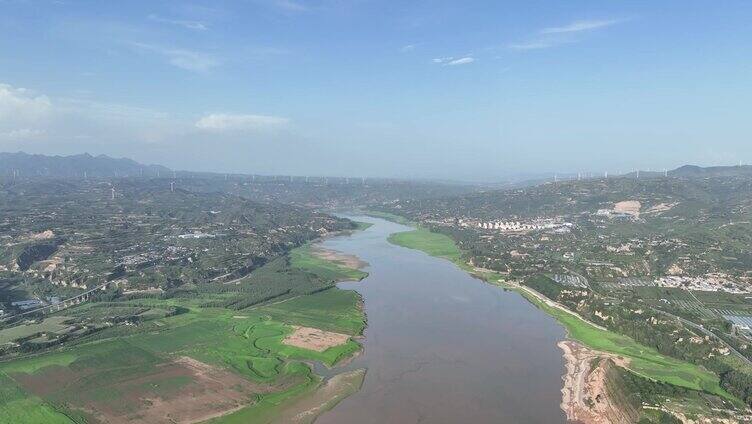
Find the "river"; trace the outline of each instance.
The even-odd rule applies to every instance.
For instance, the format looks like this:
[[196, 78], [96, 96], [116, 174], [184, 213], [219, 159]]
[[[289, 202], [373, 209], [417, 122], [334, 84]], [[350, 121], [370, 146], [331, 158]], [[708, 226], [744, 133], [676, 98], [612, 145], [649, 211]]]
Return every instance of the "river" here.
[[348, 236], [329, 239], [322, 243], [323, 247], [355, 255], [368, 263], [369, 276], [359, 283], [340, 283], [340, 288], [356, 290], [362, 295], [368, 322], [363, 342], [364, 352], [345, 368], [367, 368], [367, 374], [362, 389], [319, 418], [316, 424], [421, 423], [473, 424], [486, 423], [564, 423], [566, 418], [560, 408], [562, 379], [564, 364], [557, 342], [565, 338], [564, 330], [550, 317], [516, 294], [488, 284], [471, 276], [448, 261], [387, 243], [387, 235], [412, 228], [379, 219], [367, 217], [350, 217], [357, 220], [372, 223], [370, 228]]

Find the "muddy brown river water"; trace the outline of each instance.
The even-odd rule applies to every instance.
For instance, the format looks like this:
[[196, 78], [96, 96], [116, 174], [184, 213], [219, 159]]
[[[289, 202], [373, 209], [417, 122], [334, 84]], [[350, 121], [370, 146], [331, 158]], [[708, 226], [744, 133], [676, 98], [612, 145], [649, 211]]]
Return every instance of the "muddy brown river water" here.
[[389, 234], [412, 228], [369, 217], [350, 217], [375, 224], [368, 229], [349, 236], [325, 240], [323, 247], [355, 255], [369, 263], [369, 277], [358, 283], [340, 283], [341, 288], [357, 290], [363, 297], [368, 320], [363, 353], [344, 369], [364, 368], [368, 370], [362, 389], [319, 418], [316, 424], [421, 423], [564, 423], [565, 419], [560, 407], [564, 363], [556, 342], [565, 338], [564, 330], [550, 317], [513, 292], [509, 292], [474, 278], [448, 261], [428, 256], [421, 252], [392, 245], [386, 240]]

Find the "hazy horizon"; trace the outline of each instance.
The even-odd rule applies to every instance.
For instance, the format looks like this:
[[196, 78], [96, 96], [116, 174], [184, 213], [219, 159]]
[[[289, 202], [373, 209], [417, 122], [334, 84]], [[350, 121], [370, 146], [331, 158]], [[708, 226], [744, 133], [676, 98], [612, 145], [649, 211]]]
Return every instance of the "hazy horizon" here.
[[260, 0], [192, 3], [135, 1], [122, 4], [76, 1], [14, 0], [0, 2], [0, 95], [0, 151], [71, 155], [88, 152], [189, 170], [238, 173], [423, 178], [463, 181], [500, 181], [511, 176], [674, 168], [686, 164], [731, 165], [752, 159], [745, 99], [751, 97], [749, 45], [752, 5], [748, 2], [610, 2], [578, 1], [555, 3], [541, 1], [413, 2]]

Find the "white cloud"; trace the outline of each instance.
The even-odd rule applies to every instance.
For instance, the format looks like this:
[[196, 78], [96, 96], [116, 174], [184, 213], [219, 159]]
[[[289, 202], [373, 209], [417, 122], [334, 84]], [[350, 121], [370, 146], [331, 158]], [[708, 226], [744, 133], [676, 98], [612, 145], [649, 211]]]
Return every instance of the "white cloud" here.
[[308, 7], [301, 3], [291, 0], [274, 0], [273, 5], [280, 9], [291, 12], [304, 12], [308, 10]]
[[532, 50], [545, 49], [561, 45], [578, 42], [582, 39], [583, 33], [595, 31], [609, 27], [617, 24], [623, 22], [623, 20], [613, 19], [604, 19], [602, 20], [578, 20], [562, 26], [545, 28], [537, 32], [537, 36], [527, 41], [516, 43], [511, 43], [507, 47], [513, 50]]
[[517, 50], [529, 50], [544, 49], [552, 47], [564, 43], [563, 41], [549, 40], [535, 40], [527, 42], [519, 43], [513, 43], [508, 46], [510, 49]]
[[409, 52], [415, 50], [415, 48], [418, 46], [415, 44], [409, 44], [404, 46], [399, 50], [404, 53]]
[[187, 29], [195, 30], [204, 31], [208, 30], [208, 25], [200, 21], [190, 20], [171, 19], [159, 17], [159, 16], [153, 14], [148, 16], [148, 19], [155, 22], [169, 24], [183, 27]]
[[609, 20], [581, 20], [575, 21], [563, 26], [546, 28], [540, 31], [541, 34], [555, 34], [574, 33], [586, 31], [590, 31], [605, 28], [621, 22], [620, 20], [611, 19]]
[[23, 147], [23, 143], [31, 140], [53, 144], [77, 143], [82, 140], [90, 140], [94, 143], [109, 143], [125, 145], [136, 142], [158, 142], [170, 140], [178, 135], [196, 131], [189, 121], [182, 121], [172, 118], [166, 114], [146, 109], [67, 98], [53, 98], [36, 94], [32, 91], [0, 83], [0, 149]]
[[450, 61], [446, 63], [447, 65], [452, 66], [468, 64], [475, 62], [475, 59], [472, 57], [464, 57], [456, 59]]
[[133, 43], [133, 45], [140, 50], [157, 54], [167, 59], [168, 63], [179, 68], [190, 71], [202, 73], [207, 72], [221, 64], [219, 60], [210, 55], [204, 53], [191, 50], [176, 48], [166, 48], [149, 44], [139, 43]]
[[48, 113], [52, 105], [50, 99], [45, 96], [37, 95], [27, 89], [21, 88], [15, 88], [9, 85], [0, 83], [0, 124], [4, 121], [11, 120], [27, 122], [36, 120], [41, 118]]
[[21, 128], [3, 132], [0, 132], [0, 140], [7, 141], [26, 141], [36, 139], [46, 135], [46, 131], [42, 129], [26, 128]]
[[63, 149], [71, 151], [134, 151], [140, 149], [165, 152], [177, 146], [193, 143], [200, 146], [208, 140], [218, 143], [235, 143], [248, 135], [261, 134], [270, 139], [288, 137], [290, 119], [278, 116], [246, 114], [213, 113], [197, 118], [185, 117], [157, 110], [135, 107], [121, 104], [105, 103], [77, 98], [49, 97], [9, 85], [0, 83], [0, 151], [23, 149], [34, 143], [34, 149], [52, 151]]
[[453, 66], [469, 64], [475, 62], [474, 58], [470, 56], [461, 57], [457, 58], [453, 57], [444, 57], [431, 59], [433, 63], [440, 64], [443, 66]]
[[237, 132], [254, 131], [276, 129], [286, 126], [291, 121], [287, 118], [274, 116], [246, 114], [231, 114], [216, 113], [209, 114], [199, 119], [195, 124], [196, 127], [202, 130], [221, 132]]

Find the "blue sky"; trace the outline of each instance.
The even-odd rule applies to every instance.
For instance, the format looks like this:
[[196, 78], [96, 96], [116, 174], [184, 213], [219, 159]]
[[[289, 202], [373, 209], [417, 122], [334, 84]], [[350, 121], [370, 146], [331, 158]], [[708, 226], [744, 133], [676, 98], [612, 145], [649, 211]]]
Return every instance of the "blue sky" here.
[[0, 150], [63, 154], [86, 152], [111, 154], [185, 169], [288, 174], [375, 176], [497, 180], [516, 173], [660, 169], [688, 163], [723, 164], [752, 161], [749, 101], [752, 96], [752, 1], [494, 1], [258, 0], [198, 2], [146, 1], [0, 0]]

